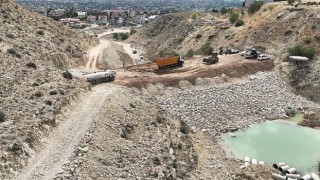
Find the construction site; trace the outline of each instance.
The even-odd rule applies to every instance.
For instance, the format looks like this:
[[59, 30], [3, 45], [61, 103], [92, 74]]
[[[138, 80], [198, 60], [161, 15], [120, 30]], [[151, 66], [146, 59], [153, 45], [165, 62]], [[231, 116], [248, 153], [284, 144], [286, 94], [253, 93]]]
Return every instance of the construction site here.
[[[113, 33], [130, 33], [130, 28], [109, 28], [95, 27], [82, 32], [66, 29], [63, 35], [57, 35], [59, 24], [27, 10], [7, 0], [0, 7], [9, 19], [17, 18], [16, 8], [27, 16], [20, 23], [28, 22], [29, 29], [23, 31], [26, 36], [19, 36], [20, 31], [10, 25], [1, 30], [0, 77], [4, 80], [0, 87], [0, 118], [1, 144], [0, 179], [58, 179], [219, 179], [248, 180], [291, 179], [318, 180], [320, 166], [319, 159], [320, 100], [319, 78], [320, 64], [318, 56], [311, 58], [290, 55], [287, 49], [294, 45], [304, 43], [307, 37], [312, 37], [306, 45], [319, 48], [318, 34], [320, 9], [317, 5], [296, 7], [283, 2], [266, 4], [253, 15], [242, 14], [245, 25], [238, 27], [229, 26], [228, 16], [215, 13], [203, 13], [196, 19], [190, 19], [190, 13], [172, 14], [161, 16], [140, 28], [124, 42], [112, 38]], [[45, 31], [44, 35], [33, 35], [32, 26]], [[204, 43], [213, 47], [208, 53], [203, 52]], [[7, 47], [15, 47], [17, 52], [11, 54]], [[44, 45], [42, 49], [32, 44]], [[53, 27], [44, 30], [45, 25]], [[14, 34], [12, 39], [7, 32]]]

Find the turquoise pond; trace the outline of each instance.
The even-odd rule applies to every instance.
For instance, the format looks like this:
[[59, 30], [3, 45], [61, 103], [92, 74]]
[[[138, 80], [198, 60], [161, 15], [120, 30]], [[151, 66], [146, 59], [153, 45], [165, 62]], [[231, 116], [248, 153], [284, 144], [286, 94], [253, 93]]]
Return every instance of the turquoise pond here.
[[296, 124], [285, 121], [269, 121], [264, 123], [252, 125], [247, 130], [235, 132], [236, 137], [232, 137], [227, 133], [222, 135], [223, 143], [236, 157], [243, 159], [247, 156], [254, 159], [261, 160], [268, 164], [271, 164], [280, 162], [284, 162], [292, 167], [295, 167], [300, 173], [317, 172], [317, 165], [320, 158], [320, 131], [315, 129], [298, 126]]

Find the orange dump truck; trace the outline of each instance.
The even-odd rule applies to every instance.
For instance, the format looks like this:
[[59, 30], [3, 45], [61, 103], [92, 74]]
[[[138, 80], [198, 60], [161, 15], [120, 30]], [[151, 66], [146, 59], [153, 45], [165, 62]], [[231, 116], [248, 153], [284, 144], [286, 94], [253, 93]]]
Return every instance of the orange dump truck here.
[[158, 65], [159, 69], [163, 69], [172, 67], [181, 66], [184, 62], [184, 58], [181, 56], [173, 56], [175, 57], [161, 58], [160, 58], [156, 60], [156, 64]]

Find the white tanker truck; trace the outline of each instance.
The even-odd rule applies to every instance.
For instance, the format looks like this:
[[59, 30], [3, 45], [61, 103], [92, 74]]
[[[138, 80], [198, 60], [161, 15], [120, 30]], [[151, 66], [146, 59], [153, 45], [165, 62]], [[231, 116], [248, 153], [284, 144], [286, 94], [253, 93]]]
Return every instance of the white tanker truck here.
[[105, 70], [107, 71], [97, 72], [93, 73], [84, 75], [86, 79], [86, 81], [90, 82], [91, 84], [95, 84], [103, 82], [113, 81], [115, 79], [116, 73], [114, 70]]

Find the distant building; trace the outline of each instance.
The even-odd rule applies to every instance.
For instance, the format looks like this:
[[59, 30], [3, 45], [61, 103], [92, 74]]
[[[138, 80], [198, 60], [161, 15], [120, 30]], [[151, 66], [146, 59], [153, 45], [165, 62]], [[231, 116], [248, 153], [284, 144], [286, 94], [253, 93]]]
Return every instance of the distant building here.
[[97, 22], [95, 22], [99, 25], [104, 25], [108, 24], [108, 16], [104, 15], [100, 15], [98, 16], [97, 17]]
[[87, 17], [87, 12], [85, 12], [79, 11], [78, 13], [77, 11], [78, 17], [79, 19], [83, 19]]
[[71, 27], [75, 28], [80, 27], [80, 19], [68, 18], [64, 18], [60, 19], [61, 22], [66, 25], [70, 27]]
[[265, 3], [275, 2], [277, 0], [243, 0], [245, 1], [244, 4], [246, 6], [251, 6], [249, 5], [257, 1], [263, 1]]
[[143, 15], [139, 15], [134, 18], [135, 22], [139, 24], [145, 24], [146, 20], [146, 18], [144, 14]]
[[64, 17], [66, 17], [66, 10], [62, 9], [53, 9], [55, 10], [51, 10], [47, 16], [52, 18], [58, 20]]
[[96, 23], [97, 17], [92, 15], [88, 15], [90, 16], [87, 16], [87, 23], [93, 24]]

